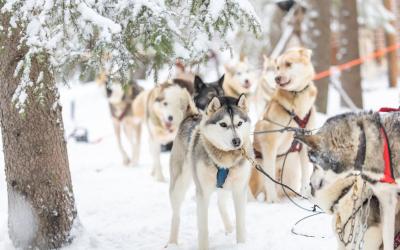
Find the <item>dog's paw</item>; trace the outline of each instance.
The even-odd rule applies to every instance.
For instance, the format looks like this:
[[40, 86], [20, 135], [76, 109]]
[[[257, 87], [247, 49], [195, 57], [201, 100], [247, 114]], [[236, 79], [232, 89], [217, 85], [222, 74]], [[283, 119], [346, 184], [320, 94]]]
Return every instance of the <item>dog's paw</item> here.
[[166, 180], [164, 176], [162, 175], [155, 175], [154, 177], [157, 182], [166, 182]]
[[130, 161], [129, 158], [125, 157], [127, 158], [123, 158], [123, 165], [125, 166], [129, 165]]
[[139, 164], [138, 160], [133, 160], [130, 162], [130, 166], [135, 167], [139, 165]]
[[237, 249], [239, 250], [243, 250], [248, 249], [248, 246], [247, 248], [245, 242], [240, 242], [242, 243], [237, 243]]
[[167, 243], [164, 247], [164, 248], [174, 250], [175, 249], [179, 249], [178, 245], [176, 244], [178, 243]]
[[269, 203], [277, 203], [279, 202], [279, 198], [278, 198], [277, 194], [268, 193], [266, 197], [266, 202]]
[[225, 227], [225, 234], [228, 235], [232, 233], [233, 233], [234, 229], [235, 228], [231, 225], [229, 225]]

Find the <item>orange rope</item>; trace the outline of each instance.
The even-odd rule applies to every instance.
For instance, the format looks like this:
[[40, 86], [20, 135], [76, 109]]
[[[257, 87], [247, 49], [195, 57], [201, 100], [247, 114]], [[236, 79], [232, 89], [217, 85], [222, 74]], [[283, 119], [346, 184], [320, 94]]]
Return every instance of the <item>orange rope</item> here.
[[[355, 59], [340, 65], [336, 66], [335, 65], [335, 70], [342, 71], [353, 67], [361, 64], [367, 61], [369, 61], [375, 58], [381, 57], [388, 53], [389, 52], [396, 50], [400, 48], [400, 43], [398, 43], [391, 46], [377, 50], [374, 52], [363, 57]], [[317, 74], [314, 78], [314, 80], [318, 80], [327, 77], [331, 75], [333, 71], [332, 69], [328, 69]]]

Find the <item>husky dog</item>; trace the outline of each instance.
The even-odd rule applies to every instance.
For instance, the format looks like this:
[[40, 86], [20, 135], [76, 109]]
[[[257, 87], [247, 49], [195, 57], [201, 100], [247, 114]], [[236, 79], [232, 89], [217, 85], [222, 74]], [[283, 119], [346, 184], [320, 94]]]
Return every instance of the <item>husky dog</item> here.
[[250, 129], [250, 120], [248, 116], [248, 107], [245, 95], [241, 95], [238, 99], [230, 97], [213, 97], [206, 109], [205, 114], [191, 114], [181, 124], [177, 136], [174, 141], [170, 162], [170, 199], [173, 212], [169, 244], [177, 244], [180, 219], [180, 209], [186, 192], [193, 176], [196, 189], [197, 207], [198, 239], [199, 249], [208, 249], [208, 207], [211, 194], [218, 189], [218, 203], [220, 212], [226, 232], [232, 232], [232, 226], [226, 208], [227, 190], [232, 190], [236, 216], [237, 243], [245, 243], [245, 210], [247, 189], [250, 172], [250, 166], [242, 154], [242, 149], [251, 154]]
[[218, 81], [209, 83], [204, 83], [200, 77], [196, 75], [195, 77], [194, 84], [194, 100], [197, 108], [201, 109], [199, 110], [204, 110], [212, 98], [216, 96], [222, 96], [224, 95], [224, 91], [222, 87], [223, 85], [224, 80], [224, 76], [221, 77]]
[[[124, 85], [124, 84], [119, 81], [113, 81], [107, 76], [101, 76], [105, 85], [107, 97], [109, 104], [112, 120], [119, 150], [122, 156], [124, 165], [132, 164], [134, 166], [138, 163], [140, 151], [141, 127], [140, 119], [137, 118], [136, 113], [140, 112], [140, 107], [134, 108], [133, 103], [136, 98], [143, 90], [135, 81], [131, 81]], [[126, 136], [131, 147], [131, 160], [121, 144], [121, 128], [123, 129]]]
[[275, 89], [275, 64], [274, 60], [264, 55], [263, 58], [264, 58], [263, 69], [261, 73], [261, 75], [256, 88], [255, 95], [256, 106], [257, 110], [257, 114], [259, 114], [264, 111], [267, 105], [271, 99], [274, 93]]
[[142, 115], [142, 119], [145, 120], [149, 131], [150, 138], [150, 149], [153, 160], [153, 168], [152, 175], [159, 181], [165, 181], [161, 166], [160, 157], [160, 152], [161, 146], [173, 141], [176, 135], [178, 127], [183, 119], [186, 112], [191, 109], [195, 109], [192, 99], [191, 94], [193, 91], [193, 87], [191, 83], [180, 79], [176, 79], [157, 85], [151, 90], [142, 92], [137, 98], [134, 103], [134, 106], [146, 108]]
[[296, 138], [309, 146], [309, 160], [317, 166], [314, 171], [311, 178], [311, 192], [317, 202], [324, 201], [326, 195], [319, 195], [318, 191], [338, 181], [346, 182], [348, 178], [352, 179], [359, 174], [379, 201], [379, 212], [382, 230], [383, 244], [385, 250], [393, 249], [393, 242], [395, 231], [395, 219], [399, 188], [398, 184], [400, 173], [400, 112], [384, 114], [368, 112], [348, 113], [328, 119], [322, 128], [314, 135], [303, 136], [299, 135]]
[[230, 65], [226, 64], [225, 67], [225, 78], [223, 86], [226, 95], [238, 98], [242, 93], [246, 95], [250, 95], [254, 92], [256, 85], [256, 78], [254, 72], [250, 70], [248, 61], [246, 57], [242, 57], [239, 62], [234, 65]]
[[[314, 69], [311, 63], [311, 51], [304, 48], [298, 48], [287, 51], [276, 59], [276, 75], [275, 79], [277, 88], [260, 121], [258, 121], [255, 127], [255, 131], [275, 130], [282, 129], [282, 126], [298, 127], [312, 129], [315, 127], [315, 122], [316, 112], [314, 106], [317, 90], [312, 80], [314, 76]], [[256, 155], [266, 172], [275, 179], [279, 171], [283, 177], [282, 181], [296, 190], [301, 189], [302, 193], [305, 193], [309, 187], [309, 180], [312, 168], [307, 156], [307, 150], [299, 143], [293, 140], [293, 133], [267, 133], [254, 135], [254, 147]], [[267, 202], [277, 202], [279, 196], [274, 183], [260, 176], [258, 172], [253, 170], [250, 186], [252, 187], [252, 192], [255, 197], [262, 191], [266, 192], [267, 196], [266, 198]], [[281, 169], [286, 153], [288, 153], [285, 166], [285, 169]], [[260, 180], [264, 180], [263, 184], [260, 184]], [[253, 188], [265, 186], [265, 189], [261, 188]]]

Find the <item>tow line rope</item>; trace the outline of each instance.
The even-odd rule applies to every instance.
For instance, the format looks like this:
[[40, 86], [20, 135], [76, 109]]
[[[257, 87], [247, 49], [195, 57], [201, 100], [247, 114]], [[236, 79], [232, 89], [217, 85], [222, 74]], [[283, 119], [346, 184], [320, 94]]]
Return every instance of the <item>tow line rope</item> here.
[[[304, 233], [297, 232], [295, 229], [300, 223], [308, 219], [316, 216], [322, 214], [326, 214], [322, 210], [318, 205], [314, 204], [307, 198], [297, 192], [287, 185], [282, 182], [283, 178], [284, 169], [289, 152], [289, 151], [284, 154], [284, 157], [280, 179], [281, 181], [276, 180], [266, 173], [260, 164], [259, 164], [252, 158], [248, 155], [244, 148], [242, 148], [242, 154], [250, 163], [254, 168], [265, 176], [270, 180], [281, 187], [285, 195], [289, 200], [293, 204], [297, 207], [312, 214], [302, 218], [295, 223], [290, 231], [295, 235], [311, 238], [327, 238], [324, 236], [317, 236]], [[256, 131], [253, 133], [254, 135], [266, 133], [274, 133], [293, 132], [296, 134], [309, 134], [318, 129], [308, 130], [303, 128], [291, 127], [289, 125], [293, 119], [293, 116], [291, 118], [286, 126], [278, 123], [269, 119], [268, 121], [278, 126], [282, 127], [282, 129], [268, 130], [260, 131]], [[290, 191], [300, 198], [308, 201], [314, 205], [310, 208], [306, 208], [302, 206], [293, 200], [289, 195], [286, 190]]]

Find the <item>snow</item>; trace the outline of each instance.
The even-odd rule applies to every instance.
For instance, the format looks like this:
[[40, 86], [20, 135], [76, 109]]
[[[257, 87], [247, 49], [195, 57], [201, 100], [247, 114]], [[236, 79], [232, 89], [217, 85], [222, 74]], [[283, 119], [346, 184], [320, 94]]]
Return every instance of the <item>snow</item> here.
[[[168, 239], [171, 212], [168, 195], [168, 183], [155, 182], [150, 175], [151, 158], [149, 153], [146, 128], [143, 128], [144, 133], [142, 141], [140, 165], [136, 167], [126, 167], [121, 164], [122, 160], [115, 141], [107, 103], [103, 89], [94, 83], [86, 84], [70, 84], [70, 89], [62, 87], [61, 94], [66, 135], [70, 133], [75, 126], [88, 128], [89, 132], [89, 140], [103, 139], [95, 144], [85, 144], [68, 141], [68, 151], [74, 191], [79, 220], [73, 231], [75, 238], [72, 244], [62, 250], [84, 250], [97, 249], [112, 250], [116, 249], [123, 250], [134, 249], [144, 250], [163, 249]], [[236, 246], [234, 233], [226, 235], [218, 212], [215, 195], [210, 205], [209, 225], [211, 249], [277, 249], [331, 250], [336, 249], [336, 241], [332, 233], [331, 216], [324, 214], [313, 217], [297, 225], [294, 230], [298, 233], [314, 235], [315, 239], [295, 235], [290, 231], [296, 222], [310, 213], [301, 210], [288, 201], [276, 204], [268, 204], [261, 202], [248, 203], [246, 212], [247, 226], [247, 244]], [[193, 185], [183, 204], [179, 246], [170, 246], [166, 249], [197, 249], [196, 209]], [[398, 90], [383, 88], [386, 80], [381, 76], [364, 83], [366, 105], [367, 109], [376, 109], [381, 106], [398, 106]], [[4, 171], [0, 171], [0, 249], [14, 250], [7, 234], [7, 198]], [[331, 116], [345, 110], [338, 109], [339, 98], [332, 88], [329, 99]], [[168, 174], [168, 153], [162, 153], [163, 173]], [[76, 101], [75, 121], [70, 120], [71, 99]], [[310, 208], [312, 204], [295, 199], [303, 206]], [[4, 167], [3, 156], [0, 152], [0, 170]], [[321, 115], [318, 119], [321, 123], [327, 118]], [[142, 82], [146, 88], [150, 87], [149, 81]], [[233, 220], [233, 204], [230, 208], [230, 215]]]
[[26, 248], [34, 238], [38, 227], [37, 219], [31, 204], [26, 200], [26, 198], [11, 189], [8, 197], [8, 201], [10, 205], [9, 214], [9, 225], [10, 231], [15, 238], [19, 240], [18, 244], [22, 247]]

